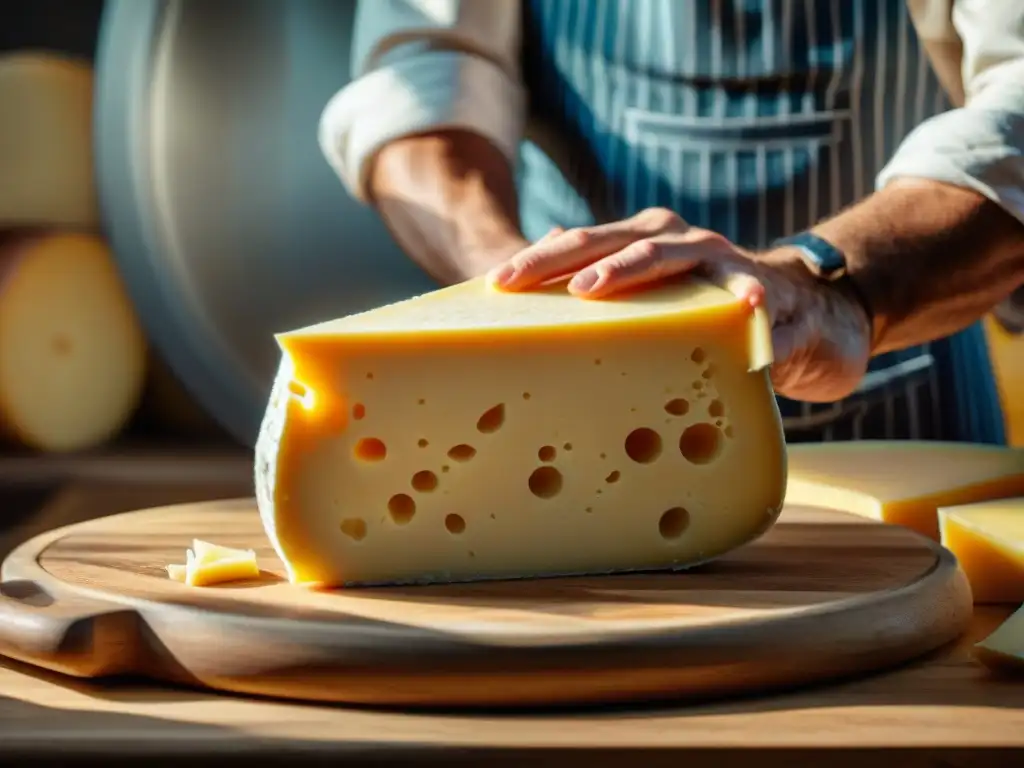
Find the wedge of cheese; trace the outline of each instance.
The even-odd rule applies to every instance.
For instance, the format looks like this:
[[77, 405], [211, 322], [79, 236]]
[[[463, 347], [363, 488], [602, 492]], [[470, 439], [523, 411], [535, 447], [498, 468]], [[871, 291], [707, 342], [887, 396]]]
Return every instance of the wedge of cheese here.
[[974, 653], [977, 659], [987, 666], [998, 671], [1008, 671], [1020, 674], [1024, 672], [1024, 606], [1013, 614], [991, 634], [975, 646]]
[[257, 498], [265, 528], [294, 582], [328, 585], [415, 583], [685, 567], [713, 558], [759, 536], [774, 522], [783, 501], [786, 463], [780, 419], [766, 369], [772, 357], [766, 318], [720, 289], [701, 283], [675, 283], [635, 296], [590, 302], [570, 296], [562, 282], [533, 293], [503, 294], [476, 280], [383, 308], [278, 336], [284, 355], [255, 451]]
[[815, 506], [845, 511], [908, 527], [935, 540], [939, 538], [937, 508], [1024, 495], [1024, 451], [993, 446], [939, 442], [899, 441], [885, 442], [859, 441], [855, 442], [796, 445], [790, 447], [787, 503]]
[[169, 564], [166, 569], [170, 579], [192, 586], [202, 587], [242, 580], [257, 578], [260, 574], [255, 551], [224, 547], [196, 539], [192, 548], [186, 551], [186, 564]]
[[1024, 497], [938, 509], [941, 543], [956, 556], [971, 585], [975, 603], [980, 604], [1000, 603], [1019, 604], [1024, 603]]
[[146, 341], [105, 242], [96, 236], [71, 232], [14, 236], [0, 240], [0, 429], [8, 438], [35, 449], [52, 452], [82, 450], [95, 447], [115, 437], [129, 421], [141, 399], [146, 374]]
[[89, 63], [55, 55], [32, 52], [16, 52], [0, 55], [0, 103], [3, 107], [0, 122], [0, 229], [27, 226], [97, 228], [100, 222], [93, 163], [93, 74]]

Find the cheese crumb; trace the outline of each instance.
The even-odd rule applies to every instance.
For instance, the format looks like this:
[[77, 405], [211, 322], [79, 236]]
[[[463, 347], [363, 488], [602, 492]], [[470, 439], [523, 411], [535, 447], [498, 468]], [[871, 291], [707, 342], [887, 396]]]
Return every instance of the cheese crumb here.
[[192, 548], [186, 550], [186, 564], [172, 564], [165, 567], [169, 578], [189, 586], [211, 586], [219, 584], [256, 578], [260, 575], [255, 551], [226, 547], [195, 539]]

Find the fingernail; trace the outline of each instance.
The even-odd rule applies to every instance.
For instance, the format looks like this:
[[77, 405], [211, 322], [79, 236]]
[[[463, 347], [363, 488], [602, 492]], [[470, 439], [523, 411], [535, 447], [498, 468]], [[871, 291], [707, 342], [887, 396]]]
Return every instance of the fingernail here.
[[505, 264], [492, 270], [488, 276], [489, 281], [494, 285], [501, 287], [508, 285], [514, 277], [516, 272], [514, 265], [510, 264]]
[[593, 270], [585, 270], [573, 277], [569, 284], [569, 289], [583, 294], [592, 290], [599, 280], [600, 276]]

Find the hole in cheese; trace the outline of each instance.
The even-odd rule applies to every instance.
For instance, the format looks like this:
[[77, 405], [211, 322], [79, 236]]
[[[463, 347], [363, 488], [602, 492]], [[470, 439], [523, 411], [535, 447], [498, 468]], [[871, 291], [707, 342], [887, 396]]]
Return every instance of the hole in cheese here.
[[466, 522], [462, 516], [454, 513], [446, 515], [445, 520], [445, 526], [449, 533], [456, 535], [463, 533], [466, 527]]
[[341, 521], [340, 528], [343, 534], [354, 541], [361, 541], [367, 536], [367, 523], [361, 518], [348, 518]]
[[428, 440], [424, 438], [420, 438], [417, 442], [418, 447], [422, 448], [426, 448], [429, 444]]
[[725, 413], [725, 408], [723, 403], [719, 400], [715, 399], [708, 404], [708, 413], [711, 418], [721, 418]]
[[666, 539], [677, 539], [685, 532], [689, 525], [690, 520], [690, 516], [687, 510], [681, 507], [674, 507], [663, 513], [659, 521], [659, 531], [661, 536]]
[[552, 462], [556, 458], [557, 452], [554, 446], [547, 445], [539, 448], [538, 455], [539, 459], [543, 462]]
[[573, 450], [573, 446], [571, 442], [566, 442], [563, 446], [563, 450], [569, 451]]
[[549, 499], [558, 495], [562, 489], [563, 479], [561, 472], [556, 467], [544, 466], [536, 469], [532, 472], [528, 480], [529, 489], [537, 498]]
[[385, 443], [379, 439], [375, 438], [361, 438], [356, 444], [354, 448], [354, 455], [360, 460], [370, 462], [382, 461], [387, 456], [387, 449]]
[[495, 432], [502, 427], [505, 417], [505, 408], [504, 404], [498, 404], [485, 412], [477, 421], [477, 430], [482, 433], [491, 433]]
[[700, 346], [694, 349], [691, 355], [691, 360], [697, 364], [701, 364], [706, 358], [706, 353]]
[[436, 489], [438, 482], [437, 476], [431, 470], [422, 470], [413, 475], [411, 482], [412, 487], [417, 491], [422, 492], [430, 492]]
[[471, 460], [477, 453], [476, 449], [472, 445], [466, 444], [461, 444], [451, 447], [447, 453], [448, 457], [455, 461], [463, 462]]
[[675, 416], [681, 416], [686, 414], [689, 410], [689, 402], [683, 398], [675, 398], [665, 403], [664, 410], [668, 413]]
[[638, 463], [650, 463], [654, 461], [660, 456], [662, 449], [662, 441], [660, 435], [655, 430], [648, 428], [638, 428], [629, 433], [625, 441], [625, 450], [630, 459]]
[[69, 337], [63, 334], [59, 334], [51, 340], [51, 348], [55, 355], [61, 357], [69, 355], [73, 348], [73, 343]]
[[361, 420], [365, 417], [366, 411], [365, 406], [361, 403], [357, 403], [353, 405], [352, 413], [354, 420]]
[[530, 392], [523, 392], [522, 395], [523, 400], [529, 400], [532, 396]]
[[612, 484], [618, 482], [621, 476], [620, 471], [616, 470], [610, 473], [605, 479], [607, 483]]
[[709, 365], [702, 373], [702, 377], [705, 379], [710, 379], [714, 376], [715, 370], [714, 365]]
[[730, 424], [724, 427], [724, 435], [729, 438], [733, 437], [733, 428]]
[[411, 521], [416, 512], [416, 505], [414, 500], [408, 494], [396, 494], [389, 499], [388, 504], [388, 512], [393, 522], [399, 525], [406, 525]]
[[683, 457], [688, 461], [695, 464], [706, 464], [712, 462], [718, 455], [721, 444], [721, 431], [712, 424], [704, 423], [698, 423], [687, 428], [682, 434], [679, 441], [679, 450]]

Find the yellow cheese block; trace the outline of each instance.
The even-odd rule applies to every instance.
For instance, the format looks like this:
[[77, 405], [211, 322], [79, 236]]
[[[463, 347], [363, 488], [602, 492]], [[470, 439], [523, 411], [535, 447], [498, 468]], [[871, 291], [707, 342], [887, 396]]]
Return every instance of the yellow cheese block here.
[[170, 579], [192, 586], [212, 586], [223, 583], [255, 578], [260, 575], [255, 552], [251, 550], [244, 550], [220, 546], [196, 539], [192, 548], [186, 551], [186, 565], [172, 564], [166, 567]]
[[93, 75], [89, 64], [51, 54], [18, 52], [0, 56], [0, 228], [38, 226], [98, 228], [100, 222], [93, 165], [92, 119]]
[[562, 282], [535, 293], [502, 294], [475, 280], [380, 309], [278, 336], [285, 354], [258, 440], [256, 474], [258, 501], [265, 528], [294, 582], [340, 585], [450, 581], [686, 567], [713, 558], [759, 536], [773, 523], [781, 506], [785, 484], [785, 452], [780, 419], [766, 368], [772, 358], [766, 318], [720, 289], [701, 283], [671, 283], [642, 295], [594, 302], [571, 297]]
[[1007, 671], [1024, 674], [1024, 606], [1012, 615], [990, 635], [975, 646], [974, 653], [977, 659], [987, 666], [998, 671]]
[[942, 544], [956, 556], [971, 584], [975, 604], [1002, 603], [1024, 603], [1024, 497], [939, 509], [939, 524]]
[[994, 377], [1000, 394], [1008, 440], [1011, 445], [1024, 446], [1024, 335], [1015, 335], [1008, 332], [990, 315], [984, 321]]
[[837, 443], [796, 445], [790, 447], [787, 503], [816, 506], [851, 512], [890, 523], [903, 525], [934, 539], [939, 539], [937, 512], [939, 507], [1024, 495], [1024, 450], [960, 443], [905, 441], [882, 442], [858, 441]]
[[145, 375], [146, 346], [143, 334], [105, 243], [93, 235], [65, 233], [10, 238], [0, 242], [0, 426], [11, 438], [33, 448], [49, 451], [69, 451], [93, 447], [115, 436], [129, 420], [141, 398]]

